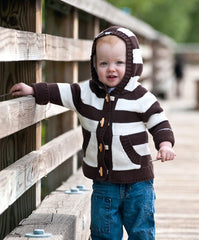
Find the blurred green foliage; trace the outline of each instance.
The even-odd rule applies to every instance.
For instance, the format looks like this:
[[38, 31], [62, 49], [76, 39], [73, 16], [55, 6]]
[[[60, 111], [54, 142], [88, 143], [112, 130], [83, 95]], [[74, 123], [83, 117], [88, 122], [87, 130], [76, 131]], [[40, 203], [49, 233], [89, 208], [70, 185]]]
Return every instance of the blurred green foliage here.
[[118, 8], [126, 8], [130, 9], [132, 15], [140, 19], [153, 26], [157, 30], [169, 36], [178, 42], [199, 42], [199, 0], [105, 0]]

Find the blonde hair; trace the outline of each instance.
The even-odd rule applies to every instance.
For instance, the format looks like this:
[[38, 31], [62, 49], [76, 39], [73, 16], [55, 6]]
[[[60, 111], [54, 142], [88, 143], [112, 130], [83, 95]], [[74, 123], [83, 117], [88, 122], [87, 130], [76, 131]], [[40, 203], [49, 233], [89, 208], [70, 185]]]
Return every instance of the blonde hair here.
[[99, 45], [106, 43], [111, 44], [109, 45], [113, 46], [120, 40], [124, 41], [122, 39], [114, 35], [108, 35], [103, 37], [102, 37], [98, 39], [97, 38], [96, 45], [96, 46]]

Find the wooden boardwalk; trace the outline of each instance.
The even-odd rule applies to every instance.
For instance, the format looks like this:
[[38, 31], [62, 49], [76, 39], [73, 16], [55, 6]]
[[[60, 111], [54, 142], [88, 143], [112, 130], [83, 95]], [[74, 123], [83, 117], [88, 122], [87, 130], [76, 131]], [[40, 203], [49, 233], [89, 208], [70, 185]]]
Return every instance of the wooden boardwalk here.
[[[196, 67], [187, 67], [186, 70], [185, 80], [183, 88], [184, 92], [181, 98], [177, 99], [173, 97], [169, 100], [161, 101], [161, 105], [163, 106], [175, 132], [176, 142], [175, 146], [176, 158], [174, 161], [162, 163], [160, 162], [154, 162], [155, 174], [156, 209], [156, 240], [199, 240], [199, 111], [195, 111], [194, 109], [196, 105], [195, 100], [195, 79], [199, 78], [198, 70], [198, 66]], [[153, 158], [156, 158], [156, 151], [152, 152]], [[124, 240], [128, 238], [125, 231], [124, 236]], [[151, 149], [154, 149], [153, 143], [151, 143]]]
[[162, 103], [166, 110], [168, 117], [172, 124], [175, 134], [176, 140], [175, 151], [177, 155], [175, 161], [164, 163], [158, 162], [154, 162], [156, 179], [155, 178], [156, 202], [156, 228], [157, 232], [156, 237], [157, 240], [199, 240], [199, 111], [194, 110], [195, 105], [195, 87], [194, 80], [199, 76], [197, 68], [187, 67], [186, 70], [185, 83], [183, 87], [184, 92], [182, 97], [179, 99], [172, 99]]

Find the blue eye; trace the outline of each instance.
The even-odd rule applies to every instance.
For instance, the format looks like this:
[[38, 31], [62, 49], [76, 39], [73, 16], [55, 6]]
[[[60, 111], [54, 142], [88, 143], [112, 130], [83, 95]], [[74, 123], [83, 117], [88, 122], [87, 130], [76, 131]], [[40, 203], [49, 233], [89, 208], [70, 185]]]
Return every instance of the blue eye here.
[[117, 63], [118, 65], [123, 64], [125, 63], [122, 61], [117, 61]]
[[100, 65], [104, 66], [108, 64], [106, 62], [102, 62], [101, 61]]

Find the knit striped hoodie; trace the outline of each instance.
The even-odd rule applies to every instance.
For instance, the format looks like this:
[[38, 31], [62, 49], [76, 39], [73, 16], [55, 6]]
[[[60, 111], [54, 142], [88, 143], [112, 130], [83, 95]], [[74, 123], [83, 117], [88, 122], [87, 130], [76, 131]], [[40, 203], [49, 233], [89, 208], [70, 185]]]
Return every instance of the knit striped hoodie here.
[[[83, 159], [82, 164], [84, 175], [91, 179], [116, 183], [132, 183], [141, 181], [154, 179], [153, 167], [151, 161], [150, 150], [148, 144], [148, 138], [147, 129], [152, 134], [155, 146], [158, 151], [159, 144], [164, 141], [169, 141], [174, 145], [174, 137], [169, 123], [160, 105], [155, 96], [145, 89], [141, 85], [138, 81], [142, 72], [143, 65], [140, 51], [138, 41], [134, 33], [125, 28], [113, 26], [100, 33], [94, 40], [91, 55], [91, 71], [92, 79], [82, 84], [71, 84], [63, 83], [53, 84], [41, 83], [33, 85], [36, 101], [39, 104], [45, 104], [49, 101], [66, 107], [77, 112], [82, 129], [83, 137]], [[122, 39], [126, 45], [126, 69], [125, 74], [121, 82], [109, 93], [107, 87], [100, 82], [94, 66], [94, 59], [96, 52], [96, 40], [107, 35], [114, 35]]]

